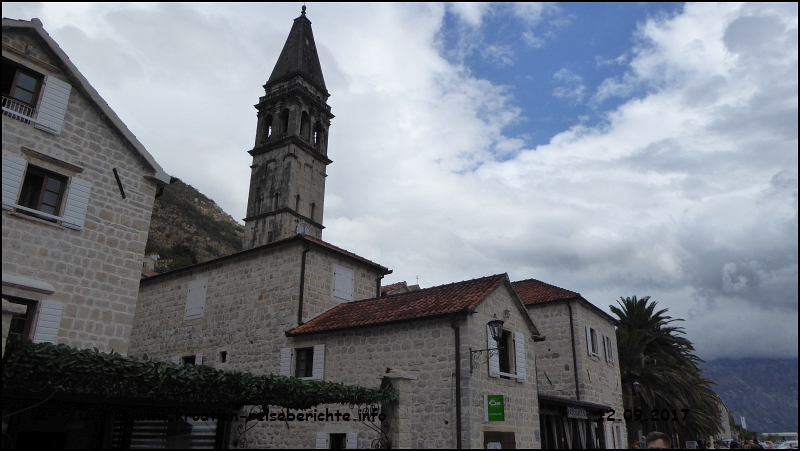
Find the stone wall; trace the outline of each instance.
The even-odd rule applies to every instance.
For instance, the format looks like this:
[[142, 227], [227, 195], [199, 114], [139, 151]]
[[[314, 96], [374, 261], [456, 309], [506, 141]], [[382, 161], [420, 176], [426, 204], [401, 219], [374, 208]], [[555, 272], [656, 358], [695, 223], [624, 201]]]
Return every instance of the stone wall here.
[[[519, 306], [514, 302], [507, 286], [501, 285], [484, 300], [477, 308], [477, 312], [469, 316], [462, 332], [462, 372], [464, 379], [462, 386], [462, 408], [464, 412], [464, 425], [463, 446], [470, 448], [484, 448], [483, 432], [515, 432], [516, 448], [540, 448], [538, 401], [536, 378], [535, 352], [532, 338], [532, 332], [526, 322]], [[526, 368], [527, 374], [525, 382], [489, 376], [485, 352], [478, 367], [470, 376], [469, 367], [469, 354], [466, 348], [487, 349], [487, 324], [492, 318], [493, 314], [504, 321], [504, 329], [513, 332], [522, 332], [525, 337]], [[506, 402], [504, 422], [485, 422], [484, 403], [484, 395], [503, 394]]]
[[[73, 85], [62, 130], [57, 136], [3, 115], [3, 152], [26, 159], [29, 163], [69, 177], [75, 176], [93, 183], [83, 230], [75, 230], [25, 214], [2, 210], [3, 274], [14, 274], [47, 282], [56, 289], [46, 299], [63, 303], [64, 307], [57, 342], [81, 348], [96, 347], [102, 351], [127, 352], [135, 310], [140, 272], [157, 182], [144, 177], [151, 174], [128, 142], [105, 120], [90, 100]], [[39, 40], [28, 33], [3, 30], [3, 56], [44, 74], [72, 83]], [[4, 286], [3, 295], [31, 298], [25, 291]], [[117, 168], [127, 199], [122, 199], [112, 168]]]
[[[142, 280], [132, 339], [131, 353], [165, 359], [202, 353], [204, 364], [217, 365], [220, 351], [227, 351], [226, 368], [262, 373], [279, 373], [278, 359], [281, 348], [287, 346], [285, 332], [297, 326], [302, 255], [307, 243], [299, 240], [258, 249]], [[354, 301], [374, 296], [377, 273], [362, 263], [312, 244], [306, 258], [304, 309], [306, 321], [343, 301], [333, 296], [333, 268], [337, 265], [354, 271]], [[184, 320], [190, 281], [207, 280], [206, 301], [202, 318]]]
[[569, 310], [566, 303], [547, 303], [545, 304], [536, 304], [528, 308], [530, 313], [546, 340], [534, 344], [537, 361], [537, 374], [540, 394], [575, 399], [575, 375], [572, 356], [572, 338], [570, 332]]

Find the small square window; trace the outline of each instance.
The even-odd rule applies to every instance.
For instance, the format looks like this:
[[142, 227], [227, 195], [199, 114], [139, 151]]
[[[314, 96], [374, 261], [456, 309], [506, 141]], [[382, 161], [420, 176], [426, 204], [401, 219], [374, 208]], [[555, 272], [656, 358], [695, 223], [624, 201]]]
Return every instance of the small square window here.
[[227, 363], [227, 351], [220, 351], [219, 354], [219, 362], [222, 363]]
[[181, 364], [184, 365], [195, 365], [196, 361], [196, 356], [194, 355], [190, 355], [192, 356], [185, 356], [181, 357]]
[[21, 66], [8, 59], [3, 58], [2, 69], [2, 84], [3, 106], [7, 107], [7, 101], [11, 100], [23, 103], [32, 106], [36, 104], [43, 77], [42, 75]]
[[58, 216], [60, 213], [65, 190], [67, 182], [67, 177], [28, 164], [23, 182], [18, 204], [21, 206], [40, 211], [49, 215]]
[[308, 348], [300, 348], [295, 350], [295, 377], [312, 377], [313, 373], [313, 358], [314, 350], [313, 346]]
[[347, 449], [347, 434], [341, 433], [331, 433], [330, 436], [330, 449]]

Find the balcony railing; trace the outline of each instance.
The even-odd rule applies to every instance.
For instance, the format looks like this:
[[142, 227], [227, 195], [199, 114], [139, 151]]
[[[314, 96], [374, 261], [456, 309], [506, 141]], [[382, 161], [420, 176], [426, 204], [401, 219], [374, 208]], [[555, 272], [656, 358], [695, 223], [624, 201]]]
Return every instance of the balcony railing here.
[[36, 112], [35, 108], [27, 104], [20, 102], [15, 99], [6, 96], [2, 96], [2, 107], [3, 115], [5, 115], [21, 121], [27, 124], [32, 122], [36, 123]]

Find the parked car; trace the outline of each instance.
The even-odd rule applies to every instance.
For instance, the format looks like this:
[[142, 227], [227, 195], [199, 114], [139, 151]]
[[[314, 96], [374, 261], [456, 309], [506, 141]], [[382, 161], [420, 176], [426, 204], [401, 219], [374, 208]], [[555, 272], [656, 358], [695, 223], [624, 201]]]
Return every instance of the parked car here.
[[790, 441], [786, 441], [782, 443], [781, 443], [774, 449], [798, 449], [798, 441], [796, 440], [792, 440]]

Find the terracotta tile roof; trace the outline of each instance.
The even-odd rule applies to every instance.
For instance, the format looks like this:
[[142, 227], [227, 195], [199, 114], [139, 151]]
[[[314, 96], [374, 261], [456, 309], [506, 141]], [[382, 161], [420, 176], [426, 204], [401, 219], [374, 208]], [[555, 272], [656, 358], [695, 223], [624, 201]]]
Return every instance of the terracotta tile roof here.
[[145, 268], [142, 268], [141, 271], [141, 277], [144, 278], [151, 277], [159, 274], [158, 272], [152, 271]]
[[308, 333], [328, 331], [429, 317], [474, 309], [482, 300], [507, 279], [506, 273], [487, 277], [449, 284], [400, 294], [341, 304], [306, 323], [287, 332], [289, 336]]
[[402, 281], [401, 282], [397, 282], [392, 284], [382, 286], [381, 289], [382, 292], [389, 292], [401, 287], [406, 287], [408, 282]]
[[521, 280], [523, 281], [512, 282], [512, 286], [524, 304], [529, 305], [569, 299], [573, 299], [582, 297], [579, 293], [568, 290], [534, 279]]
[[353, 253], [333, 245], [329, 243], [310, 235], [306, 234], [300, 234], [301, 237], [307, 241], [311, 242], [339, 253], [344, 254], [353, 258], [382, 269], [384, 274], [390, 274], [392, 271], [385, 267], [377, 263], [371, 261], [365, 258]]

